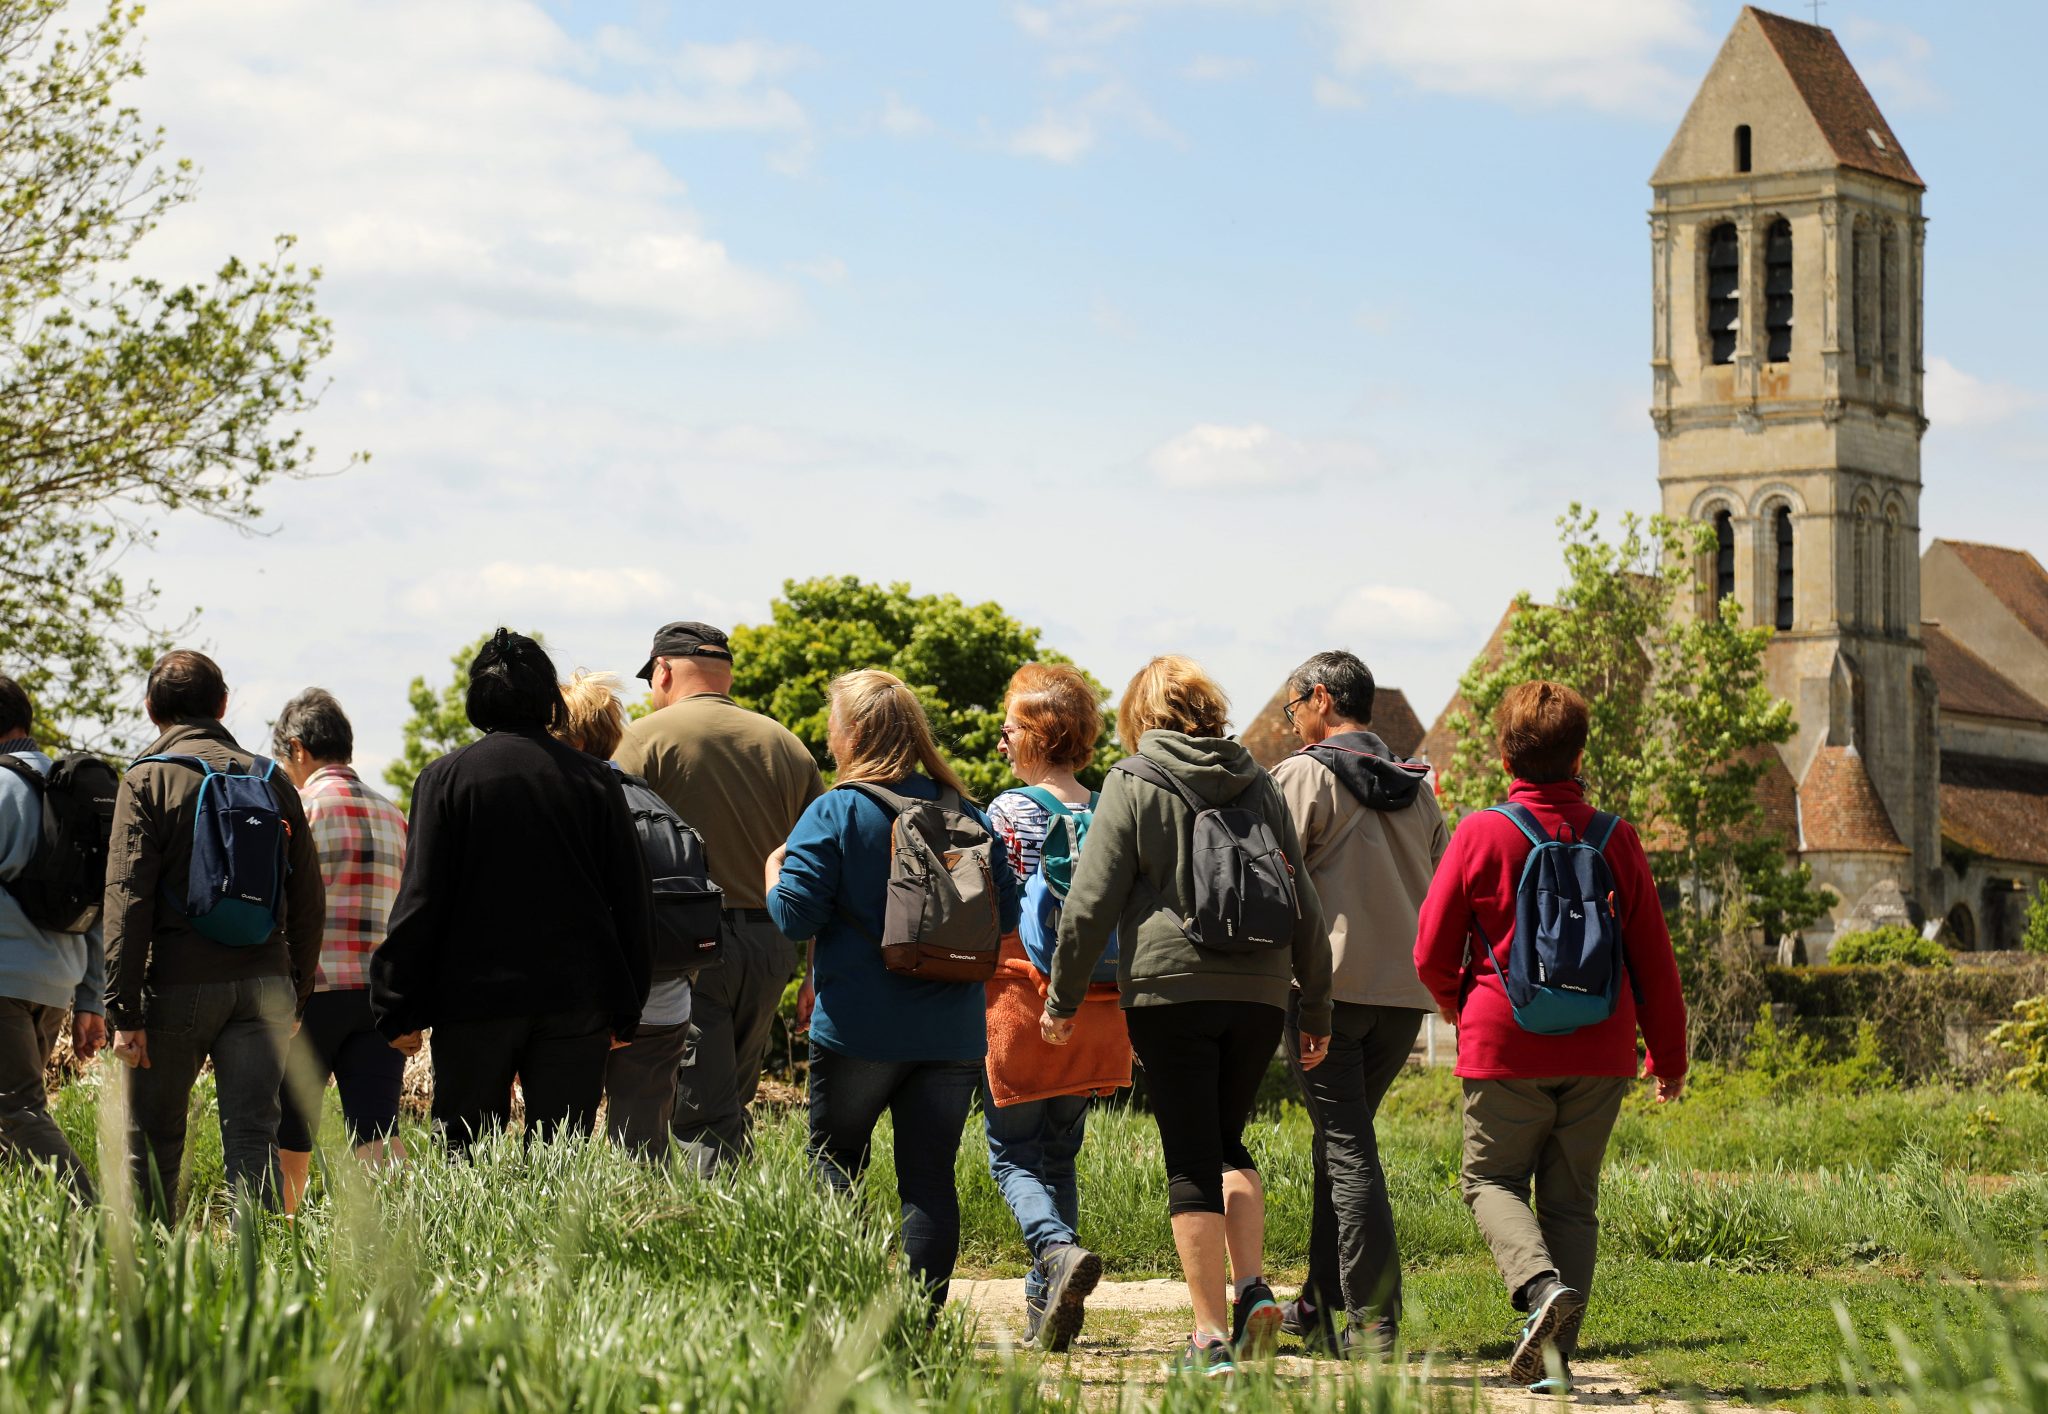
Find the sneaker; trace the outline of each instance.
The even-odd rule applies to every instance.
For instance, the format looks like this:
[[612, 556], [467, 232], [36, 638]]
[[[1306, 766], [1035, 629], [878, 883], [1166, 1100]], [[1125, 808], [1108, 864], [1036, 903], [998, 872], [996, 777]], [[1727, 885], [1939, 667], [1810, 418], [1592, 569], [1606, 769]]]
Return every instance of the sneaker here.
[[1509, 1379], [1515, 1384], [1531, 1385], [1545, 1374], [1545, 1349], [1553, 1348], [1567, 1320], [1576, 1320], [1583, 1312], [1585, 1300], [1581, 1293], [1559, 1282], [1551, 1281], [1532, 1302], [1530, 1313], [1517, 1342], [1508, 1367]]
[[1217, 1337], [1206, 1341], [1191, 1337], [1172, 1363], [1174, 1373], [1193, 1373], [1208, 1377], [1228, 1376], [1236, 1371], [1230, 1343]]
[[1270, 1287], [1262, 1281], [1254, 1281], [1233, 1303], [1233, 1322], [1232, 1345], [1240, 1354], [1261, 1355], [1270, 1353], [1277, 1343], [1283, 1315]]
[[1048, 1250], [1039, 1263], [1045, 1277], [1045, 1313], [1041, 1326], [1032, 1334], [1035, 1342], [1056, 1353], [1067, 1350], [1083, 1326], [1085, 1300], [1099, 1282], [1102, 1272], [1102, 1261], [1098, 1255], [1075, 1244], [1065, 1244]]
[[1398, 1326], [1391, 1318], [1370, 1319], [1354, 1318], [1347, 1323], [1341, 1349], [1345, 1359], [1371, 1358], [1384, 1359], [1392, 1355], [1398, 1342]]
[[1046, 1306], [1042, 1293], [1035, 1293], [1027, 1289], [1026, 1296], [1026, 1323], [1024, 1341], [1026, 1345], [1037, 1345], [1046, 1315]]
[[1565, 1397], [1573, 1392], [1573, 1383], [1568, 1362], [1560, 1355], [1555, 1374], [1549, 1373], [1529, 1385], [1529, 1393], [1540, 1396]]
[[1282, 1333], [1300, 1339], [1309, 1351], [1336, 1355], [1341, 1349], [1335, 1324], [1326, 1313], [1303, 1299], [1298, 1298], [1281, 1304], [1280, 1329]]

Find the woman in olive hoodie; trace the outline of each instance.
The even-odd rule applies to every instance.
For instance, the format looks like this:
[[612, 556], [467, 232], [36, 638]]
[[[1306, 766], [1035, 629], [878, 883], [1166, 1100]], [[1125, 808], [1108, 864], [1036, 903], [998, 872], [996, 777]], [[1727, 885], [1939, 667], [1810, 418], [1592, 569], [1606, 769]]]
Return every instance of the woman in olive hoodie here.
[[[1227, 954], [1203, 949], [1182, 926], [1195, 912], [1191, 843], [1194, 812], [1179, 794], [1124, 771], [1110, 772], [1063, 913], [1042, 1028], [1048, 1042], [1064, 1043], [1112, 930], [1120, 938], [1119, 985], [1133, 1046], [1142, 1065], [1168, 1173], [1172, 1224], [1196, 1319], [1183, 1363], [1208, 1374], [1230, 1370], [1232, 1349], [1270, 1349], [1282, 1315], [1262, 1275], [1264, 1207], [1259, 1175], [1241, 1137], [1262, 1078], [1281, 1040], [1291, 992], [1298, 986], [1302, 1066], [1311, 1069], [1326, 1055], [1331, 1017], [1331, 956], [1321, 908], [1307, 874], [1298, 835], [1277, 787], [1241, 744], [1223, 737], [1229, 706], [1220, 689], [1189, 658], [1154, 658], [1126, 686], [1118, 712], [1118, 736], [1205, 804], [1252, 810], [1265, 821], [1289, 862], [1299, 905], [1289, 947]], [[1232, 1309], [1226, 1317], [1222, 1298], [1226, 1250], [1234, 1280]]]

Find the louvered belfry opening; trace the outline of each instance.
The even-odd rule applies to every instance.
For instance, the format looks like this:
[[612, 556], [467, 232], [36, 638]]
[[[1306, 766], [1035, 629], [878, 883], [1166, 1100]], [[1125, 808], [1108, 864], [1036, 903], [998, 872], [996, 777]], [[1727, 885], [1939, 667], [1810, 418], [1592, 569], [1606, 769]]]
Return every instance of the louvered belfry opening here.
[[1716, 542], [1715, 559], [1715, 607], [1735, 593], [1735, 538], [1731, 511], [1722, 508], [1714, 517]]
[[1767, 363], [1787, 362], [1791, 357], [1794, 307], [1792, 228], [1788, 220], [1781, 218], [1772, 223], [1767, 232], [1765, 252], [1765, 278]]
[[1718, 365], [1731, 364], [1734, 360], [1740, 323], [1740, 254], [1738, 233], [1733, 223], [1723, 222], [1709, 232], [1706, 263], [1708, 332], [1711, 340], [1711, 363]]
[[1781, 504], [1776, 510], [1774, 517], [1776, 568], [1776, 598], [1775, 627], [1780, 631], [1792, 629], [1794, 619], [1794, 533], [1791, 508]]

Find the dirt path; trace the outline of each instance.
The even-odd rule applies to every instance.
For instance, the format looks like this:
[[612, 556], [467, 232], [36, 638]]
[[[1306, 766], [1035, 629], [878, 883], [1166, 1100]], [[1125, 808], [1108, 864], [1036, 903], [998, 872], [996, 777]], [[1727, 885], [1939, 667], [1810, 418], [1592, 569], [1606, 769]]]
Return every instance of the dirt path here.
[[[1184, 1287], [1175, 1280], [1104, 1282], [1089, 1299], [1087, 1326], [1069, 1355], [1049, 1358], [1048, 1373], [1077, 1375], [1090, 1393], [1106, 1405], [1117, 1403], [1127, 1386], [1164, 1383], [1170, 1358], [1181, 1348], [1192, 1320]], [[955, 1282], [954, 1299], [970, 1304], [981, 1317], [980, 1346], [992, 1356], [1015, 1350], [1025, 1328], [1022, 1279]], [[1558, 1402], [1537, 1397], [1505, 1381], [1497, 1367], [1442, 1361], [1412, 1355], [1408, 1374], [1431, 1385], [1470, 1388], [1476, 1379], [1490, 1411], [1555, 1410]], [[1576, 1364], [1573, 1403], [1622, 1410], [1683, 1410], [1695, 1408], [1677, 1396], [1639, 1391], [1621, 1368], [1596, 1361]], [[1290, 1339], [1273, 1361], [1277, 1374], [1305, 1383], [1342, 1378], [1346, 1366], [1305, 1356]], [[1697, 1407], [1713, 1414], [1731, 1414], [1751, 1407], [1708, 1402]]]

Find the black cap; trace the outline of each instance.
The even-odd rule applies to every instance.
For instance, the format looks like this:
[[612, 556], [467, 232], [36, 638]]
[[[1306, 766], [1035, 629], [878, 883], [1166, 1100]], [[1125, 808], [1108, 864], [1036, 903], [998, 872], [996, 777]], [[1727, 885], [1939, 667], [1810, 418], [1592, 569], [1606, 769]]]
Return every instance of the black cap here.
[[648, 661], [636, 675], [640, 679], [650, 681], [656, 659], [701, 656], [730, 662], [732, 657], [727, 636], [722, 630], [697, 621], [676, 621], [663, 626], [655, 636]]

